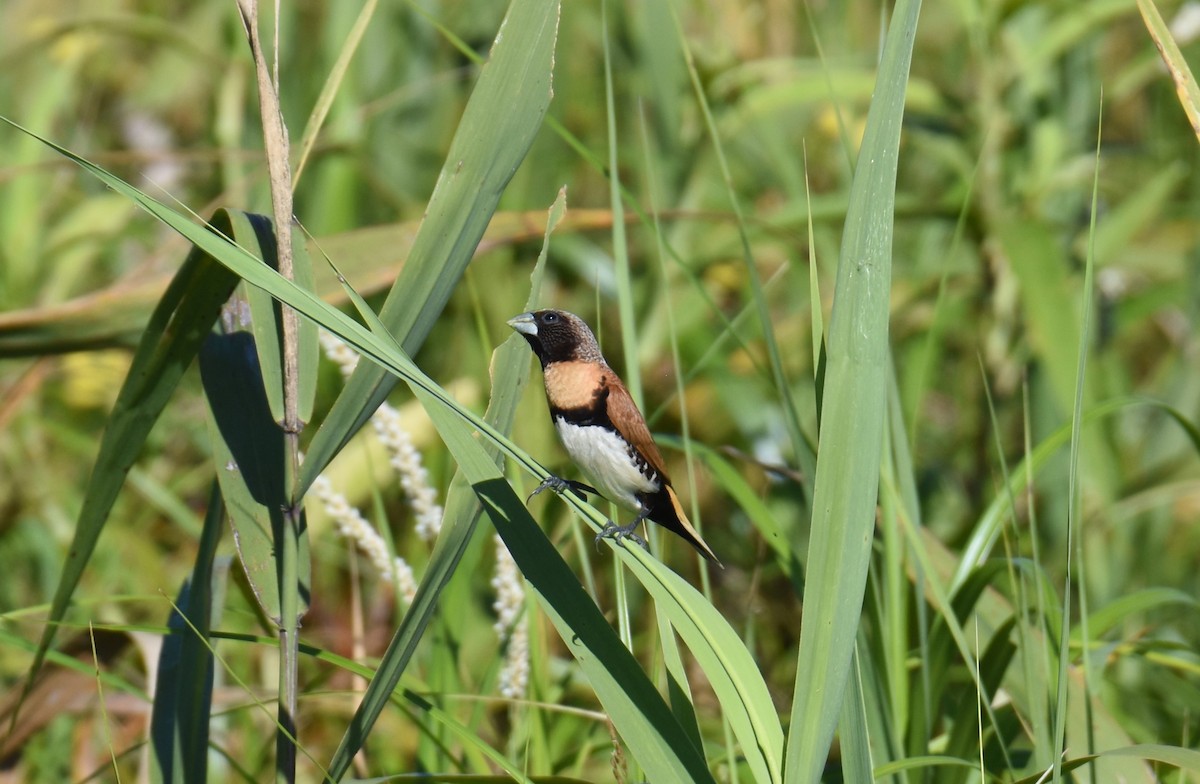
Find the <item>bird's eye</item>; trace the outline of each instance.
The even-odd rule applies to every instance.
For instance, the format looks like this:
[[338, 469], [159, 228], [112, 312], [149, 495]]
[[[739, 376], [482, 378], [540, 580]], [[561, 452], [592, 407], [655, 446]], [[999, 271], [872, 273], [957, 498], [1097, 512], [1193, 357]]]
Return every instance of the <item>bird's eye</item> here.
[[545, 323], [549, 324], [558, 322], [559, 318], [558, 314], [551, 312], [544, 314], [542, 319], [544, 324]]

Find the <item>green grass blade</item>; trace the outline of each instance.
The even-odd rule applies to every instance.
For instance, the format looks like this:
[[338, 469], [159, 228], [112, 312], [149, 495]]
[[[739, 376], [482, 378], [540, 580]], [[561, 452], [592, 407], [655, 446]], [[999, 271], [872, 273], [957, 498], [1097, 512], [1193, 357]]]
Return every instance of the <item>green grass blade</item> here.
[[[324, 83], [304, 128], [296, 156], [291, 186], [294, 192], [305, 169], [322, 128], [340, 88], [344, 82], [352, 60], [360, 45], [378, 6], [378, 0], [366, 0], [331, 70]], [[294, 248], [300, 247], [297, 243]]]
[[[1097, 132], [1095, 157], [1096, 161], [1090, 209], [1089, 246], [1086, 259], [1081, 314], [1075, 363], [1069, 456], [1064, 585], [1059, 635], [1057, 694], [1053, 704], [1055, 748], [1054, 782], [1061, 780], [1061, 761], [1067, 752], [1066, 741], [1068, 707], [1067, 700], [1067, 673], [1070, 660], [1070, 620], [1072, 608], [1073, 574], [1077, 568], [1080, 574], [1079, 581], [1081, 621], [1085, 645], [1088, 637], [1086, 632], [1087, 612], [1084, 564], [1081, 555], [1077, 555], [1073, 543], [1079, 538], [1083, 508], [1079, 463], [1082, 436], [1087, 364], [1092, 337], [1092, 300], [1094, 285], [1096, 224], [1098, 207], [1101, 141], [1103, 137], [1102, 122]], [[1085, 657], [1081, 670], [1085, 694], [1090, 694], [1090, 670]], [[1093, 734], [1089, 729], [1085, 752], [1092, 753], [1095, 749], [1092, 744]]]
[[[1197, 600], [1185, 592], [1169, 588], [1151, 588], [1137, 591], [1127, 595], [1119, 596], [1103, 607], [1092, 611], [1088, 620], [1089, 632], [1092, 639], [1098, 639], [1112, 630], [1128, 618], [1172, 605], [1180, 605], [1194, 612], [1197, 607]], [[1076, 627], [1072, 632], [1071, 638], [1072, 646], [1077, 647], [1083, 643], [1080, 629]]]
[[[409, 256], [379, 315], [410, 357], [423, 342], [474, 253], [504, 189], [534, 140], [549, 104], [560, 7], [560, 0], [513, 0], [466, 108]], [[309, 446], [299, 485], [302, 492], [369, 417], [397, 382], [373, 363], [362, 363], [352, 376]]]
[[887, 35], [859, 161], [852, 184], [827, 345], [827, 366], [802, 626], [785, 773], [788, 782], [809, 782], [818, 780], [838, 721], [861, 612], [875, 519], [887, 384], [888, 327], [894, 195], [904, 98], [920, 1], [898, 2]]
[[844, 701], [839, 726], [839, 735], [841, 742], [843, 777], [845, 781], [868, 782], [873, 778], [869, 735], [863, 689], [861, 667], [858, 661], [859, 655], [856, 649], [854, 654], [849, 683], [844, 692]]

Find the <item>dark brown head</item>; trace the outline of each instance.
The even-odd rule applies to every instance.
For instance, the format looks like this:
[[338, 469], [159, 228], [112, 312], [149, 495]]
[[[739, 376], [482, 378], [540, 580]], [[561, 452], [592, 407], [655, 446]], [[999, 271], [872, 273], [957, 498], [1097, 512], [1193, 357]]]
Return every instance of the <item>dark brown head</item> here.
[[540, 310], [521, 314], [506, 322], [526, 339], [543, 366], [554, 362], [569, 361], [581, 361], [600, 362], [604, 361], [593, 333], [586, 323], [576, 315], [560, 310]]

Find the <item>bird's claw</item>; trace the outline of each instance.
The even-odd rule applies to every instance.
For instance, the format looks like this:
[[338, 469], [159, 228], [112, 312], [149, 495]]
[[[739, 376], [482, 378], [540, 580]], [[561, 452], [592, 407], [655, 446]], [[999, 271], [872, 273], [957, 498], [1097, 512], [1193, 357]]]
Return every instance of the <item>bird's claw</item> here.
[[527, 496], [526, 505], [535, 497], [547, 489], [552, 489], [555, 493], [560, 494], [569, 487], [568, 481], [560, 477], [549, 475]]
[[598, 549], [602, 539], [609, 539], [618, 542], [629, 540], [645, 549], [649, 550], [646, 542], [633, 531], [642, 523], [640, 519], [626, 526], [619, 526], [610, 520], [595, 538], [595, 543]]
[[549, 489], [560, 495], [569, 490], [586, 502], [587, 500], [586, 492], [598, 496], [598, 491], [586, 484], [556, 476], [550, 475], [543, 480], [526, 499], [526, 505], [536, 496], [545, 490]]

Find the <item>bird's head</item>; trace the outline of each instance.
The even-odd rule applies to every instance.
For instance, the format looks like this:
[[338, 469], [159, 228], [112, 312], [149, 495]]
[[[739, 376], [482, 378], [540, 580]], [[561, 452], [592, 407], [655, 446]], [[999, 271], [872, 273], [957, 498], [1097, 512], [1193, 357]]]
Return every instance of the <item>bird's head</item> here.
[[577, 316], [566, 311], [549, 309], [527, 312], [510, 319], [507, 323], [526, 339], [543, 366], [553, 362], [566, 361], [603, 361], [596, 339], [587, 324]]

